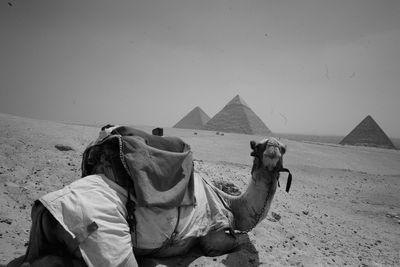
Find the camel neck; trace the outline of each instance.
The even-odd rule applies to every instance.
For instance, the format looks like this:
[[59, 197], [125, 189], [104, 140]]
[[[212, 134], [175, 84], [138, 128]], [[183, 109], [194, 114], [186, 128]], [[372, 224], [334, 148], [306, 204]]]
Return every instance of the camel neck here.
[[245, 231], [249, 231], [256, 226], [259, 222], [265, 218], [270, 208], [277, 186], [277, 177], [278, 173], [272, 173], [264, 169], [260, 169], [253, 172], [251, 181], [246, 190], [246, 191], [239, 196], [235, 197], [229, 196], [227, 202], [234, 216], [234, 226], [236, 230]]

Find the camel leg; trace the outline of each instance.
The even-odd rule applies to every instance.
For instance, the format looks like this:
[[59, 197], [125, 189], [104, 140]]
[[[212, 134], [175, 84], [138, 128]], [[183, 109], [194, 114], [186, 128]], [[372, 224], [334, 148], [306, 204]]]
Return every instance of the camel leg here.
[[34, 260], [33, 262], [26, 266], [26, 267], [41, 267], [45, 266], [48, 267], [86, 267], [86, 264], [82, 261], [69, 258], [65, 257], [62, 257], [54, 255], [48, 255], [41, 258]]
[[6, 266], [7, 267], [18, 267], [22, 266], [23, 262], [24, 264], [25, 255], [23, 256], [19, 256], [21, 257], [16, 258], [8, 263]]
[[86, 266], [80, 253], [78, 246], [69, 233], [64, 229], [44, 206], [37, 200], [31, 210], [32, 225], [31, 228], [28, 248], [25, 256], [16, 259], [10, 262], [8, 266], [12, 267], [15, 266]]
[[216, 231], [208, 233], [207, 235], [200, 238], [200, 246], [204, 253], [208, 256], [217, 256], [228, 253], [238, 248], [243, 242], [240, 236], [234, 236], [230, 234], [225, 232], [225, 230], [219, 230], [221, 231]]

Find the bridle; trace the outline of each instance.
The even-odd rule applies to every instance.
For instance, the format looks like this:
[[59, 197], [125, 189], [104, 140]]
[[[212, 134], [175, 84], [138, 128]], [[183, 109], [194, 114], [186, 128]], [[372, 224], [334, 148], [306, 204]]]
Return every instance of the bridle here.
[[[289, 169], [285, 168], [284, 169], [281, 165], [281, 168], [276, 171], [279, 172], [287, 172], [288, 174], [286, 188], [286, 192], [289, 192], [291, 186], [292, 180], [292, 175]], [[279, 175], [277, 179], [278, 181], [278, 186], [280, 187], [279, 179]]]
[[[288, 174], [287, 182], [286, 187], [286, 192], [289, 192], [291, 186], [292, 180], [292, 175], [289, 169], [283, 167], [283, 160], [282, 155], [279, 161], [272, 171], [273, 172], [278, 174], [281, 172], [287, 172]], [[268, 138], [265, 143], [265, 147], [267, 148], [269, 146], [275, 147], [279, 149], [281, 149], [281, 148], [278, 144], [272, 143], [271, 143]], [[262, 160], [260, 153], [256, 153], [256, 151], [252, 151], [250, 155], [257, 159], [257, 160], [261, 162]], [[278, 187], [280, 187], [279, 179], [279, 175], [276, 175], [278, 183]], [[251, 172], [255, 171], [254, 170], [254, 165], [253, 168]]]

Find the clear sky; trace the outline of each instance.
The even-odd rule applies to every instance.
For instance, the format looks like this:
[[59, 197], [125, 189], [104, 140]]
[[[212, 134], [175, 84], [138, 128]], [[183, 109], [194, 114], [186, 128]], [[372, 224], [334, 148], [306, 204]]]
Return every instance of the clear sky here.
[[117, 123], [171, 127], [196, 106], [200, 106], [211, 118], [238, 93], [273, 132], [346, 135], [367, 115], [371, 115], [390, 137], [400, 137], [400, 0], [295, 0], [291, 1], [181, 0], [138, 1], [96, 0], [0, 0], [0, 112], [42, 119], [88, 124]]

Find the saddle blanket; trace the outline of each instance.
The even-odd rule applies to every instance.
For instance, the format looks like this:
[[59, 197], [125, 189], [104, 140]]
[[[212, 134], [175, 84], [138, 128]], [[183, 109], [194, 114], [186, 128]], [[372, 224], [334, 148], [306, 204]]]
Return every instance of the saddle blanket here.
[[[136, 200], [136, 206], [147, 207], [157, 207], [168, 208], [194, 204], [193, 175], [193, 162], [192, 153], [190, 146], [177, 137], [167, 137], [153, 136], [139, 130], [128, 127], [117, 127], [116, 129], [110, 128], [101, 131], [98, 139], [87, 147], [83, 155], [82, 164], [82, 175], [86, 176], [93, 173], [91, 171], [93, 164], [89, 158], [97, 153], [90, 152], [109, 144], [115, 149], [118, 149], [121, 163], [129, 178], [122, 176], [113, 178], [122, 179], [114, 181], [121, 185], [126, 184], [129, 179], [132, 183], [132, 187], [135, 192]], [[119, 169], [114, 163], [114, 168]]]
[[203, 236], [210, 231], [230, 228], [233, 221], [232, 214], [225, 209], [217, 194], [199, 174], [194, 173], [194, 189], [196, 201], [196, 205], [170, 208], [144, 207], [136, 207], [135, 216], [137, 221], [136, 234], [131, 235], [128, 224], [126, 220], [127, 212], [125, 205], [127, 198], [127, 191], [103, 175], [92, 175], [79, 179], [60, 190], [47, 194], [39, 199], [64, 228], [78, 243], [83, 257], [88, 266], [124, 266], [133, 256], [133, 247], [144, 249], [152, 249], [160, 247], [175, 240], [182, 240], [186, 238]]

